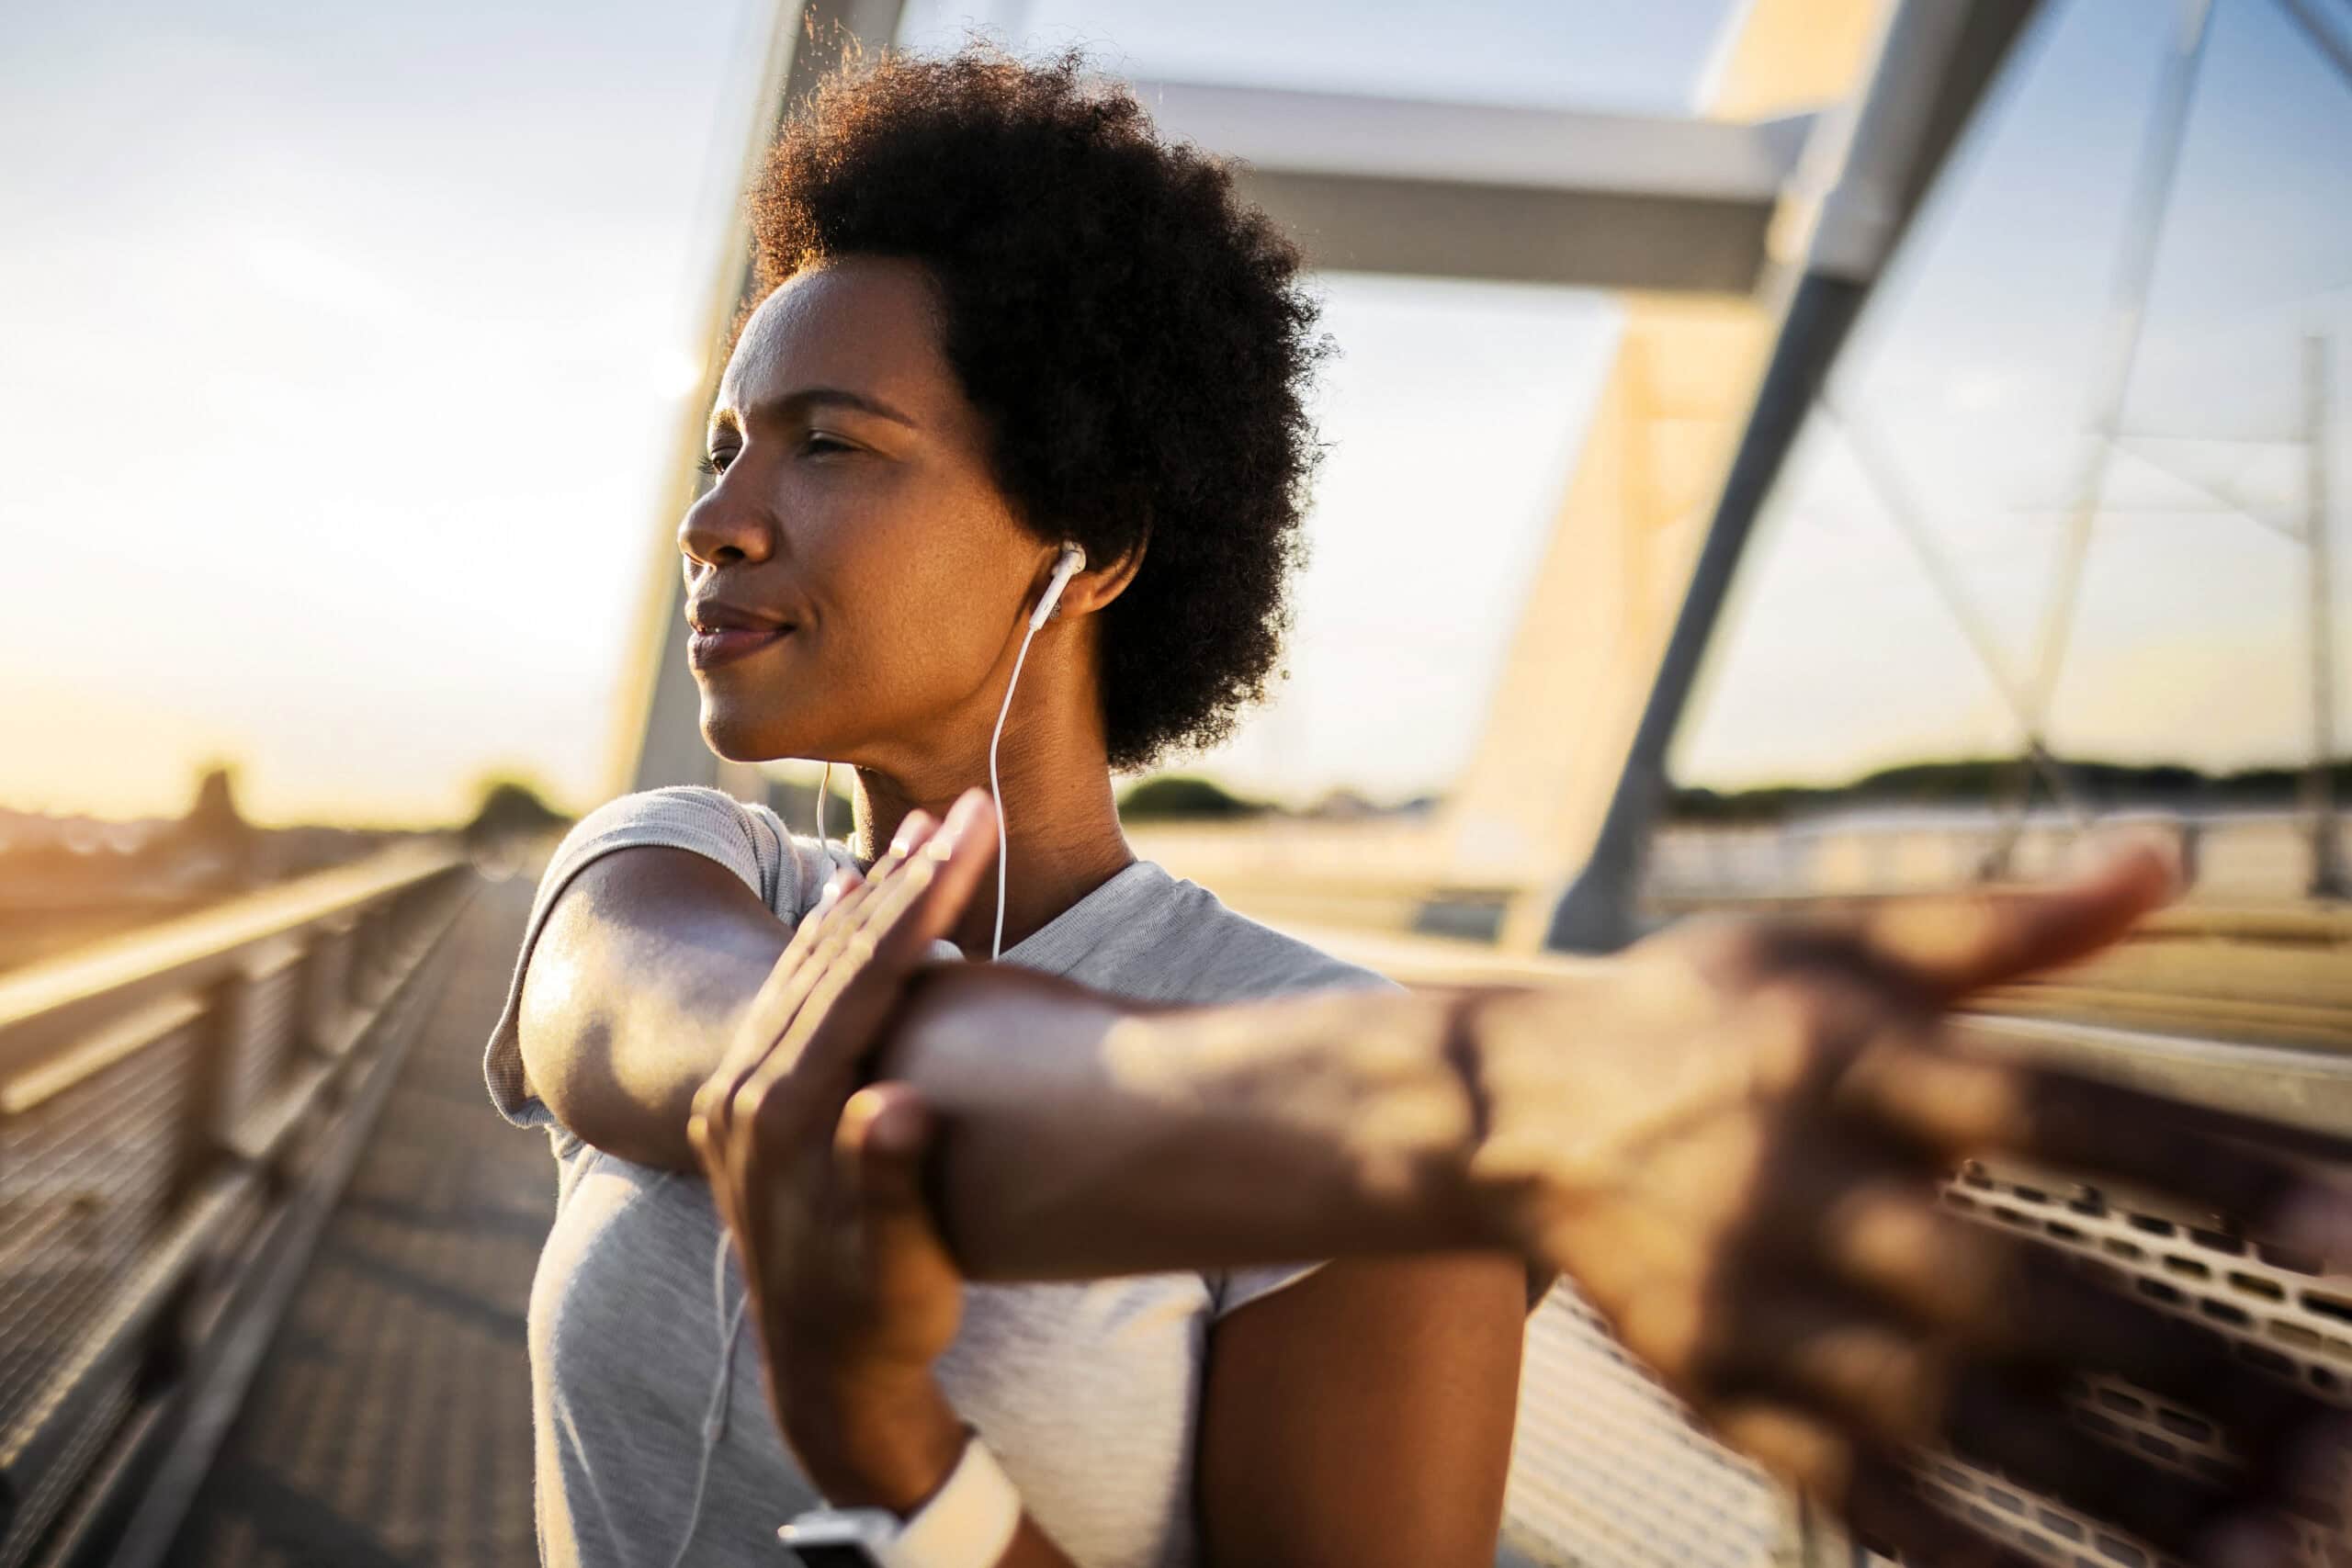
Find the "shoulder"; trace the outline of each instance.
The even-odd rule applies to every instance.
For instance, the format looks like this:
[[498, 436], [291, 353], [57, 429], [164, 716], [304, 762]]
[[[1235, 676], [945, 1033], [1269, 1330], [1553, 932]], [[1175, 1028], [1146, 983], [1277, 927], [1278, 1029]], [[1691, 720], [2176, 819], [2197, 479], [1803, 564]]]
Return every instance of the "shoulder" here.
[[1199, 1004], [1254, 1000], [1309, 990], [1389, 987], [1385, 978], [1235, 911], [1206, 887], [1170, 874], [1153, 862], [1136, 862], [1100, 892], [1105, 896], [1080, 907], [1091, 917], [1075, 936], [1086, 945], [1067, 965], [1053, 965], [1076, 980], [1142, 1000]]
[[634, 847], [669, 847], [697, 853], [725, 867], [782, 919], [796, 922], [814, 902], [831, 869], [827, 851], [813, 840], [789, 835], [774, 811], [707, 786], [673, 786], [625, 795], [599, 806], [580, 819], [557, 847], [541, 876], [528, 913], [504, 1002], [486, 1048], [485, 1071], [493, 1102], [510, 1120], [531, 1126], [552, 1120], [527, 1083], [518, 1032], [525, 980], [539, 938], [562, 894], [583, 870], [608, 853]]
[[812, 903], [830, 869], [827, 852], [812, 840], [791, 835], [775, 811], [707, 786], [676, 785], [633, 793], [606, 802], [580, 819], [556, 851], [543, 878], [542, 893], [560, 887], [594, 859], [623, 848], [652, 846], [683, 849], [712, 860], [729, 869], [780, 917], [795, 918]]

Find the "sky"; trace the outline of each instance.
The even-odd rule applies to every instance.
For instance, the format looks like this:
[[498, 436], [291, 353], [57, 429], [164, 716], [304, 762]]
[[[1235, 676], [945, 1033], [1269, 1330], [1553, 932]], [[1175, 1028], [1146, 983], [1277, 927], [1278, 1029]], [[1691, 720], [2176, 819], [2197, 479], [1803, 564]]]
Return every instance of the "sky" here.
[[[110, 0], [90, 6], [0, 8], [0, 139], [38, 152], [0, 165], [0, 805], [132, 814], [179, 809], [203, 761], [234, 758], [246, 809], [266, 819], [420, 820], [464, 813], [489, 773], [521, 773], [575, 807], [607, 793], [617, 685], [650, 564], [675, 520], [658, 512], [670, 445], [698, 373], [695, 341], [748, 125], [765, 6], [645, 0], [420, 0], [397, 7], [278, 0]], [[1316, 280], [1339, 349], [1317, 405], [1326, 444], [1287, 682], [1211, 768], [1243, 787], [1303, 800], [1341, 784], [1389, 797], [1444, 787], [1466, 757], [1615, 336], [1615, 305], [1575, 291], [1327, 275]], [[1928, 216], [1840, 375], [1921, 481], [1996, 620], [2026, 626], [2049, 518], [2022, 512], [2063, 490], [2120, 186], [2163, 39], [2154, 0], [2073, 0], [2030, 49], [2006, 101]], [[1423, 4], [910, 0], [905, 39], [935, 46], [977, 24], [1028, 48], [1078, 44], [1135, 75], [1668, 112], [1687, 109], [1726, 9], [1724, 0], [1464, 0], [1436, 28]], [[2277, 365], [2352, 277], [2352, 174], [2325, 152], [2352, 139], [2352, 94], [2299, 51], [2263, 0], [2222, 0], [2155, 296], [2143, 412], [2271, 434], [2298, 414]], [[1879, 750], [2001, 740], [1997, 707], [1839, 454], [1815, 431], [1772, 510], [1677, 761], [1713, 783], [1850, 767]], [[2226, 759], [2294, 749], [2293, 547], [2247, 525], [2172, 513], [2159, 476], [2133, 474], [2158, 513], [2099, 534], [2057, 733]], [[2165, 450], [2299, 506], [2293, 452]]]
[[[1856, 461], [1854, 439], [1819, 416], [1810, 423], [1764, 518], [1668, 765], [1679, 780], [1728, 787], [1782, 782], [1835, 783], [1871, 768], [1923, 758], [2014, 753], [2023, 731], [2002, 689], [2028, 684], [2086, 443], [2129, 190], [2177, 12], [2168, 5], [2081, 0], [2052, 9], [1962, 147], [1835, 371], [1831, 395], [1860, 440], [1882, 448], [2005, 671], [1992, 678]], [[2308, 558], [2300, 545], [2213, 504], [2216, 487], [2275, 522], [2304, 522], [2303, 338], [2324, 333], [2335, 345], [2325, 446], [2333, 473], [2335, 746], [2352, 752], [2352, 571], [2346, 568], [2346, 498], [2352, 493], [2352, 91], [2267, 0], [2217, 0], [2156, 259], [2121, 428], [2138, 437], [2109, 466], [2046, 733], [2059, 754], [2133, 761], [2186, 760], [2214, 770], [2301, 762], [2312, 754]], [[2352, 38], [2352, 4], [2334, 7]]]

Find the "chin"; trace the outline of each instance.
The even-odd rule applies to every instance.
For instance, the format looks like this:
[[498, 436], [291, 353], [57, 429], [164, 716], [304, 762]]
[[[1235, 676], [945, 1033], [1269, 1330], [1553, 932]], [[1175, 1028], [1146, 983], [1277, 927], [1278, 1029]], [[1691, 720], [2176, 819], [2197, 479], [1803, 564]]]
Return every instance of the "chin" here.
[[735, 710], [732, 705], [714, 703], [707, 694], [702, 708], [700, 731], [707, 748], [726, 761], [758, 762], [801, 755], [787, 735], [780, 734], [773, 714], [749, 715]]

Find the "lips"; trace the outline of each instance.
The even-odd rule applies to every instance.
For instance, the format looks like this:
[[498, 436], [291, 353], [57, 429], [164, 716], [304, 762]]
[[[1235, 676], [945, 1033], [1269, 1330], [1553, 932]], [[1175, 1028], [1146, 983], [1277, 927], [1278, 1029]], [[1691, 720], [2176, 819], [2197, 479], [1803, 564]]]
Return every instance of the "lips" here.
[[689, 604], [686, 615], [692, 629], [688, 644], [689, 663], [698, 671], [710, 670], [750, 655], [784, 640], [795, 628], [771, 615], [714, 601]]

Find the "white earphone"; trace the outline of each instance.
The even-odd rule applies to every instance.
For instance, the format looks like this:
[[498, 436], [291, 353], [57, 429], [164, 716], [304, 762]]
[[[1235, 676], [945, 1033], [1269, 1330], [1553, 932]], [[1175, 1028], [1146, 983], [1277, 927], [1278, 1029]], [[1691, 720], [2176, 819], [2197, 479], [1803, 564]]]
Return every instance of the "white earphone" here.
[[1029, 627], [1032, 632], [1041, 627], [1050, 616], [1070, 579], [1085, 568], [1087, 557], [1081, 546], [1067, 541], [1063, 546], [1049, 581], [1029, 620]]
[[991, 739], [989, 750], [990, 793], [996, 806], [998, 843], [996, 921], [991, 951], [991, 961], [1001, 956], [1006, 902], [1008, 843], [1004, 804], [999, 778], [998, 750], [1030, 642], [1053, 614], [1069, 581], [1086, 566], [1086, 553], [1080, 545], [1065, 541], [1046, 587], [1030, 615]]

